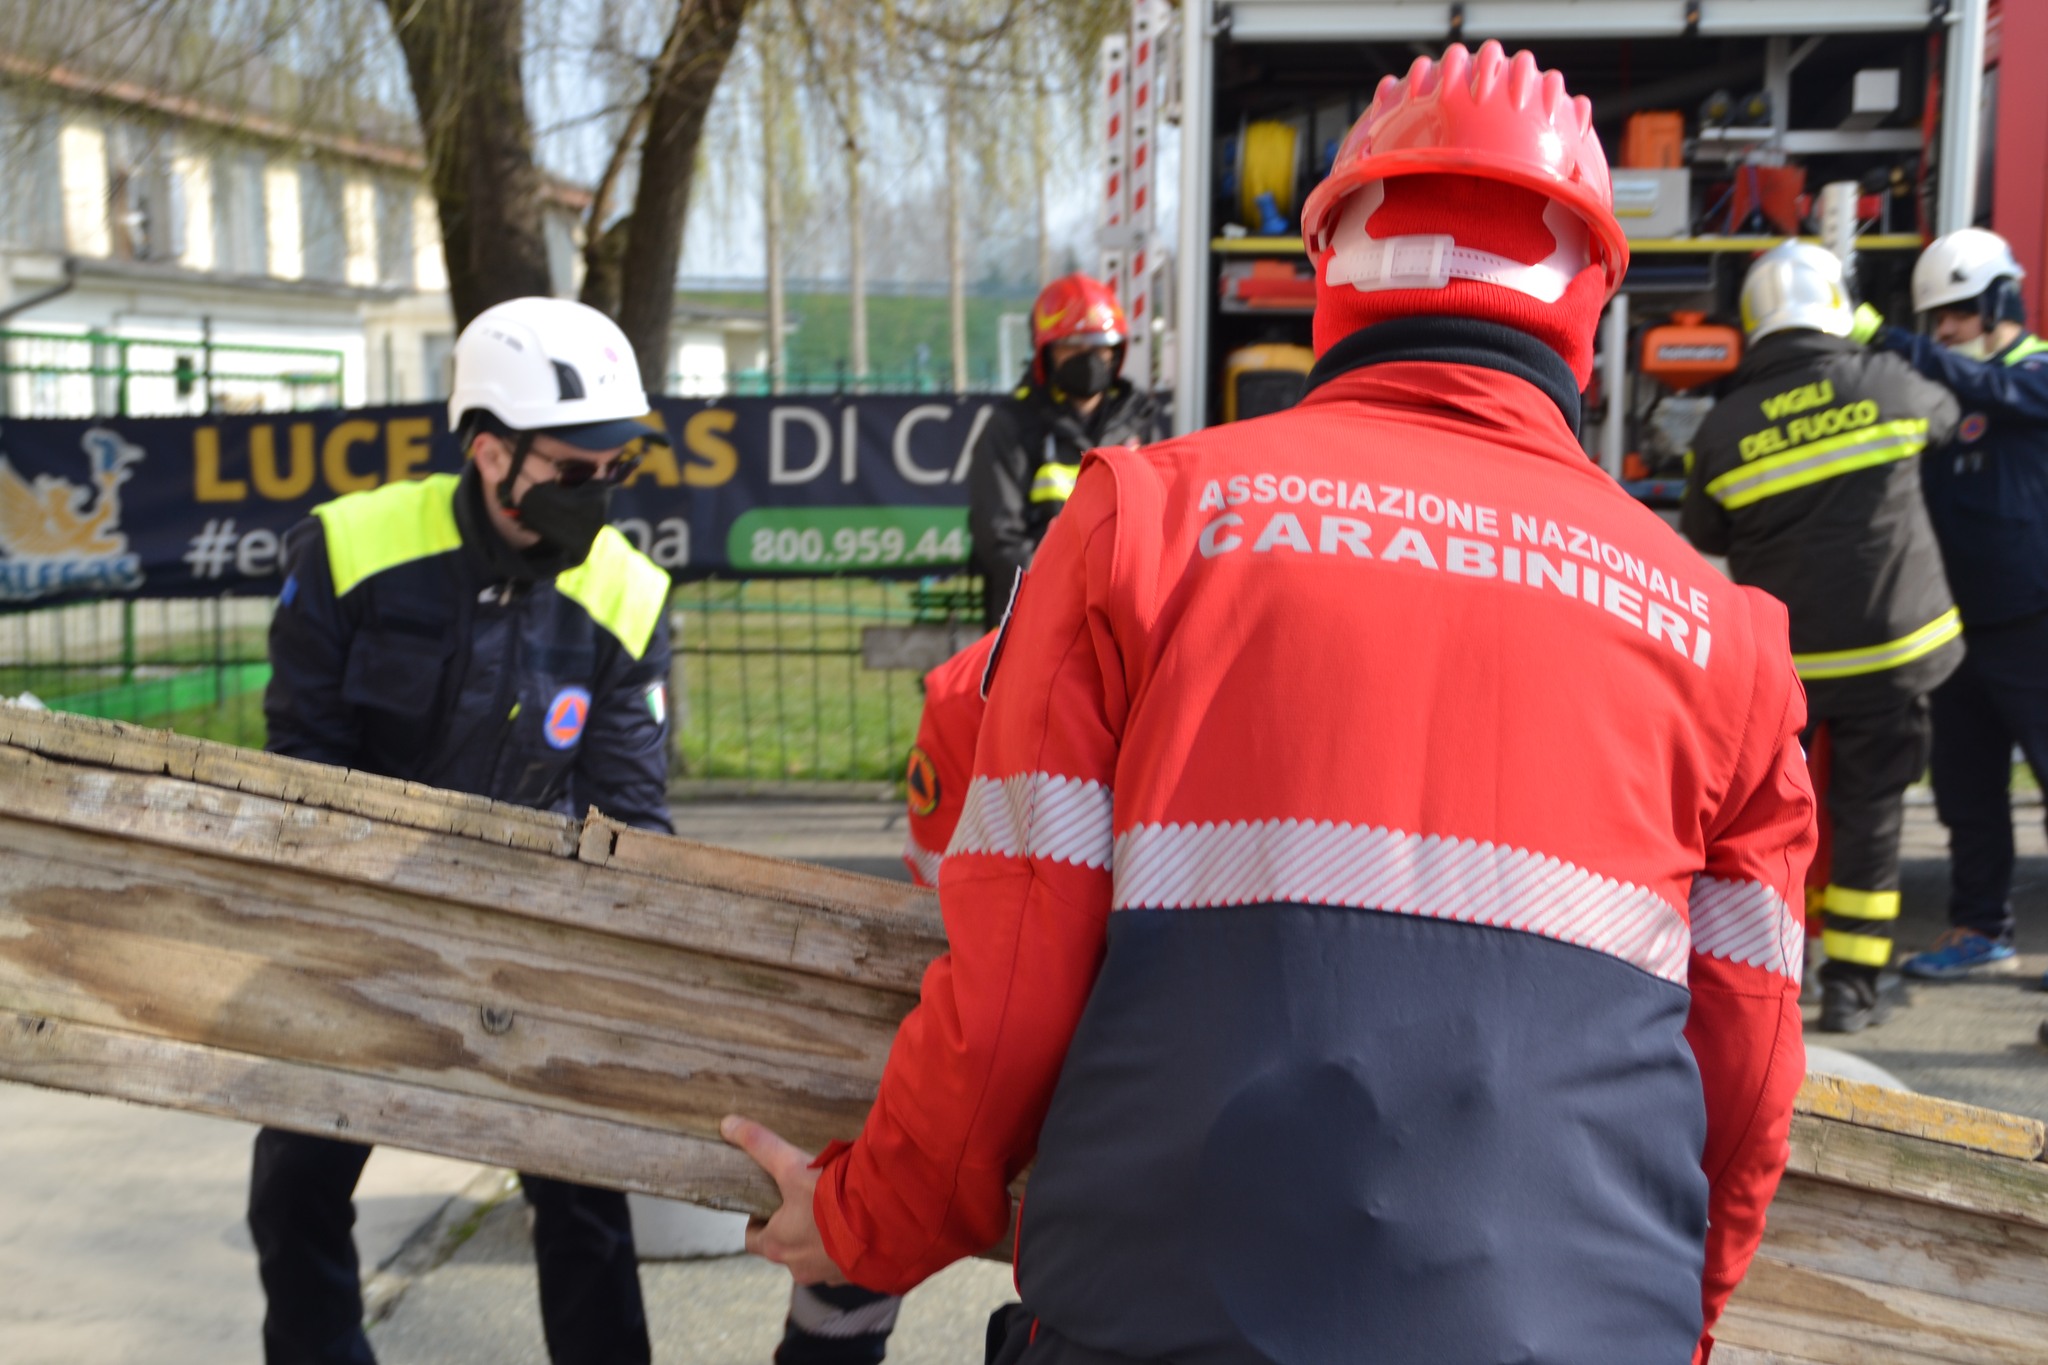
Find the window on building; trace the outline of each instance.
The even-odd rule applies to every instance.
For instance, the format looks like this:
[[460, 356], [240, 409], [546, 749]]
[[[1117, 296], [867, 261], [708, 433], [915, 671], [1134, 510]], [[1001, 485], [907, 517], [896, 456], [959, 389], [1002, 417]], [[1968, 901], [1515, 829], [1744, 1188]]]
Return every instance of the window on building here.
[[347, 279], [348, 247], [344, 179], [340, 166], [311, 160], [299, 167], [300, 216], [304, 245], [304, 279], [341, 284]]
[[574, 218], [565, 211], [549, 208], [543, 214], [544, 238], [552, 292], [558, 297], [575, 297], [579, 287], [579, 255]]
[[252, 148], [228, 146], [216, 156], [214, 172], [215, 269], [229, 275], [260, 276], [268, 271], [268, 247], [265, 196], [266, 157]]
[[107, 182], [110, 252], [114, 258], [139, 261], [171, 261], [183, 254], [183, 226], [171, 163], [170, 137], [164, 130], [131, 123], [118, 123], [109, 128], [107, 140]]
[[416, 287], [414, 268], [414, 201], [416, 189], [412, 183], [391, 178], [379, 178], [376, 183], [376, 203], [378, 266], [380, 282], [387, 286], [410, 290]]
[[423, 393], [428, 401], [443, 401], [450, 396], [452, 380], [454, 336], [450, 333], [436, 332], [423, 334], [420, 339], [423, 375]]
[[20, 249], [61, 250], [65, 245], [57, 121], [53, 111], [0, 91], [0, 182], [6, 189], [0, 196], [0, 241]]

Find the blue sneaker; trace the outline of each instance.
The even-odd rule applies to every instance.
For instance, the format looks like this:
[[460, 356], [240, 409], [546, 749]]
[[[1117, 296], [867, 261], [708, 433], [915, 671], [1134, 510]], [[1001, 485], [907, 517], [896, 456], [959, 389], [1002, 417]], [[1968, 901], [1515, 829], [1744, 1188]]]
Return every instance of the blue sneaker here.
[[2017, 969], [2016, 952], [2010, 944], [2000, 943], [1970, 929], [1952, 928], [1944, 933], [1930, 950], [1906, 958], [1900, 966], [1906, 976], [1930, 980], [1959, 980], [1978, 975], [2010, 972]]

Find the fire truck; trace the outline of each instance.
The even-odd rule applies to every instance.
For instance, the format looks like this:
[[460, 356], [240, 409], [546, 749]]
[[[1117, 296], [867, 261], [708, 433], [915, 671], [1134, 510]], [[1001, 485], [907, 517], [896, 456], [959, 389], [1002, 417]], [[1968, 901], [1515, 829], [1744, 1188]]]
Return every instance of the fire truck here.
[[[1129, 31], [1105, 43], [1098, 95], [1106, 144], [1101, 267], [1134, 319], [1129, 374], [1170, 393], [1178, 431], [1256, 415], [1293, 402], [1307, 369], [1314, 279], [1299, 236], [1299, 209], [1380, 80], [1455, 41], [1527, 48], [1589, 98], [1615, 172], [1616, 210], [1631, 238], [1632, 268], [1604, 319], [1584, 428], [1587, 453], [1644, 497], [1669, 496], [1714, 382], [1740, 359], [1736, 304], [1741, 278], [1754, 254], [1792, 235], [1821, 239], [1850, 261], [1859, 294], [1896, 318], [1909, 316], [1909, 269], [1926, 239], [1973, 222], [1998, 227], [2030, 266], [2030, 300], [2039, 305], [2044, 267], [2044, 171], [2048, 171], [2048, 82], [1998, 79], [2003, 51], [2048, 53], [2048, 4], [1987, 0], [1470, 0], [1134, 0]], [[1162, 142], [1178, 143], [1177, 203], [1170, 238], [1160, 229]]]

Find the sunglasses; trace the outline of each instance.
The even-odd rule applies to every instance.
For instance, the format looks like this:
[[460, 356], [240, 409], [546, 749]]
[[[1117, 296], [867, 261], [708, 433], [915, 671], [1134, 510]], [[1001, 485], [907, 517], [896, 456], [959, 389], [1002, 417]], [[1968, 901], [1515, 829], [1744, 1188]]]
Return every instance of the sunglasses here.
[[553, 457], [529, 450], [528, 455], [552, 467], [556, 475], [555, 482], [565, 488], [576, 488], [595, 481], [607, 485], [620, 485], [639, 467], [640, 455], [621, 456], [605, 464], [585, 459]]

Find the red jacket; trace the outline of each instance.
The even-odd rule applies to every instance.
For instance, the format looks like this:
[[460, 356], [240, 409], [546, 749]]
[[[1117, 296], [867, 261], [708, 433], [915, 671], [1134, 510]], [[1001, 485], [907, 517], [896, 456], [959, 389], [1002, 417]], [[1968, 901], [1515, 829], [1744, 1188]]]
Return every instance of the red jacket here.
[[1786, 1157], [1791, 1103], [1801, 1077], [1799, 889], [1812, 848], [1813, 802], [1796, 738], [1805, 719], [1781, 606], [1722, 577], [1588, 461], [1545, 390], [1486, 366], [1395, 361], [1337, 374], [1288, 412], [1136, 451], [1096, 451], [1029, 573], [999, 651], [975, 769], [940, 891], [951, 951], [931, 967], [858, 1143], [828, 1155], [813, 1207], [829, 1253], [856, 1283], [898, 1292], [1004, 1235], [1012, 1179], [1037, 1158], [1017, 1240], [1019, 1286], [1043, 1329], [1088, 1351], [1216, 1362], [1493, 1359], [1633, 1365], [1690, 1357], [1750, 1261]]
[[984, 708], [980, 687], [997, 633], [989, 632], [925, 675], [923, 707], [917, 739], [909, 755], [906, 774], [908, 826], [903, 859], [917, 885], [937, 888], [941, 859], [953, 835], [963, 808]]

